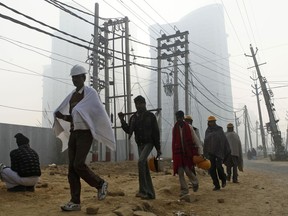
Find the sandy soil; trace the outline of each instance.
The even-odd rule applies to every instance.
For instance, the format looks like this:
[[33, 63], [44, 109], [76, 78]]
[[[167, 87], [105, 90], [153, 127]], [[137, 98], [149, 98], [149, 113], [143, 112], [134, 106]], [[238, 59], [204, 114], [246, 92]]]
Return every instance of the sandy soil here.
[[[38, 185], [34, 193], [30, 192], [19, 192], [17, 193], [7, 192], [4, 184], [0, 181], [0, 215], [3, 216], [31, 216], [82, 215], [87, 215], [86, 209], [89, 207], [95, 208], [99, 208], [97, 215], [110, 216], [121, 215], [125, 216], [142, 215], [148, 215], [168, 216], [172, 215], [207, 216], [226, 216], [271, 215], [279, 216], [288, 215], [288, 186], [287, 175], [276, 173], [262, 172], [246, 168], [239, 175], [240, 184], [236, 184], [228, 182], [227, 186], [219, 191], [212, 191], [213, 186], [210, 176], [202, 170], [197, 169], [197, 174], [200, 184], [199, 192], [194, 192], [190, 189], [190, 197], [186, 200], [179, 200], [179, 187], [178, 176], [173, 176], [170, 164], [167, 159], [166, 163], [163, 162], [165, 172], [151, 172], [156, 193], [156, 200], [143, 200], [135, 197], [138, 187], [137, 162], [133, 161], [119, 162], [99, 162], [90, 164], [91, 168], [109, 183], [109, 194], [104, 201], [98, 201], [96, 195], [96, 190], [83, 182], [81, 198], [82, 200], [82, 210], [79, 212], [62, 212], [59, 206], [69, 200], [69, 186], [67, 180], [67, 166], [63, 165], [59, 166], [48, 166], [42, 168], [43, 173], [41, 177], [41, 181]], [[283, 162], [278, 164], [281, 169], [288, 169], [288, 162]], [[266, 160], [261, 163], [269, 163]]]

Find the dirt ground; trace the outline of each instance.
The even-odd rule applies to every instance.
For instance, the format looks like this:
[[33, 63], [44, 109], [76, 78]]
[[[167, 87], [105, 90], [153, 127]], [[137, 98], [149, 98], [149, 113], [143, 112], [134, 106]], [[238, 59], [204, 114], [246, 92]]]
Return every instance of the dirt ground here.
[[[82, 208], [80, 212], [62, 212], [59, 206], [69, 200], [69, 186], [67, 180], [67, 166], [63, 165], [59, 166], [51, 166], [43, 167], [41, 179], [34, 193], [30, 192], [7, 192], [4, 183], [0, 181], [0, 216], [38, 216], [87, 215], [86, 209], [89, 207], [95, 208], [99, 208], [97, 215], [109, 216], [124, 215], [122, 216], [145, 215], [170, 216], [174, 215], [201, 216], [255, 216], [259, 215], [263, 216], [267, 215], [280, 216], [288, 215], [288, 186], [287, 175], [277, 173], [261, 172], [244, 167], [244, 172], [239, 173], [239, 184], [232, 183], [228, 182], [227, 186], [219, 191], [212, 191], [213, 186], [210, 176], [203, 170], [197, 169], [197, 175], [199, 179], [200, 185], [198, 192], [194, 192], [190, 189], [190, 196], [188, 200], [179, 200], [179, 187], [178, 176], [173, 176], [169, 160], [163, 163], [165, 172], [151, 173], [156, 193], [156, 200], [143, 200], [135, 197], [138, 187], [137, 161], [113, 162], [99, 162], [89, 164], [95, 173], [99, 174], [103, 178], [109, 183], [109, 194], [104, 201], [98, 201], [96, 195], [96, 190], [88, 185], [84, 182], [82, 184], [81, 204]], [[282, 169], [288, 169], [288, 162], [282, 162], [277, 165]], [[263, 160], [256, 163], [269, 163], [271, 162]]]

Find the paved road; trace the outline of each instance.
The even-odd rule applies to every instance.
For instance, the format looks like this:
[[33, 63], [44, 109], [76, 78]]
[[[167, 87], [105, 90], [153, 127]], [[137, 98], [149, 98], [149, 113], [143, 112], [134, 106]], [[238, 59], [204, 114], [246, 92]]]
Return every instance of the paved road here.
[[244, 170], [245, 172], [245, 167], [251, 169], [259, 171], [282, 174], [284, 174], [288, 175], [288, 161], [271, 161], [268, 159], [249, 160], [244, 159]]

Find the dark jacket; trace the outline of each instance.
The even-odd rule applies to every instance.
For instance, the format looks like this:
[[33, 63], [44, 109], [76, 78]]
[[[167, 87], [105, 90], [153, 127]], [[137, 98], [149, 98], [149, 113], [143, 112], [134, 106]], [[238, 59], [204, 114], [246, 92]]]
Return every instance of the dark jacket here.
[[160, 134], [158, 124], [156, 118], [154, 114], [148, 111], [146, 111], [142, 113], [137, 113], [133, 114], [129, 120], [129, 125], [124, 121], [121, 122], [122, 126], [122, 128], [125, 132], [129, 134], [129, 139], [132, 135], [134, 131], [135, 139], [135, 140], [138, 145], [149, 143], [153, 143], [154, 147], [155, 146], [156, 150], [160, 150]]
[[16, 172], [17, 172], [20, 177], [24, 177], [41, 176], [41, 172], [39, 158], [38, 154], [28, 145], [21, 145], [16, 149], [11, 151], [10, 153], [11, 165], [11, 169]]
[[219, 158], [220, 158], [225, 161], [225, 159], [229, 156], [231, 152], [229, 144], [225, 134], [222, 127], [216, 125], [214, 126], [210, 126], [206, 129], [204, 143], [203, 151], [205, 156], [212, 155], [216, 156]]

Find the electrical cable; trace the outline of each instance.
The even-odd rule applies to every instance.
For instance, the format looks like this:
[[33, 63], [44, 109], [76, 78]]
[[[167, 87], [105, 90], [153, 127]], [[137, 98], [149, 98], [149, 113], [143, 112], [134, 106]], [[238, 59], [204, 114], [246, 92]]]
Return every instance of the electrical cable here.
[[121, 0], [116, 0], [119, 2], [124, 6], [126, 10], [127, 10], [132, 14], [140, 21], [145, 25], [148, 27], [150, 26], [151, 28], [150, 27], [151, 31], [152, 31], [156, 34], [154, 35], [159, 35], [159, 33], [152, 27], [151, 27], [149, 23], [133, 11], [132, 12], [131, 8], [127, 5]]
[[59, 82], [63, 83], [67, 85], [72, 85], [67, 83], [63, 81], [62, 81], [58, 78], [53, 77], [45, 75], [43, 75], [39, 73], [29, 69], [23, 67], [13, 63], [7, 61], [2, 59], [0, 59], [0, 61], [4, 62], [6, 63], [17, 67], [28, 71], [33, 73], [39, 76], [43, 76], [42, 77], [51, 79], [56, 81]]
[[16, 13], [25, 17], [26, 18], [35, 22], [51, 29], [61, 33], [67, 36], [69, 36], [73, 38], [81, 41], [87, 43], [89, 43], [89, 41], [87, 41], [75, 36], [60, 30], [56, 28], [46, 24], [33, 18], [22, 13], [12, 8], [11, 8], [0, 2], [0, 6], [2, 6], [14, 12], [15, 13]]
[[53, 0], [43, 0], [50, 4], [64, 11], [65, 12], [70, 14], [80, 19], [85, 22], [90, 24], [94, 26], [94, 23], [91, 22], [87, 20], [80, 16], [79, 16], [71, 11], [56, 3], [50, 2]]
[[[52, 37], [59, 38], [57, 39], [63, 40], [70, 43], [86, 49], [89, 49], [89, 47], [85, 45], [69, 40], [59, 36], [53, 34], [45, 31], [36, 27], [32, 26], [20, 21], [8, 16], [1, 14], [0, 15], [1, 19], [2, 18], [10, 21], [23, 26], [37, 31], [48, 35]], [[103, 56], [103, 52], [102, 54], [101, 52], [97, 50], [96, 52], [101, 53]]]
[[[142, 28], [138, 25], [136, 23], [132, 22], [132, 23], [140, 29], [150, 37], [155, 40], [157, 39], [153, 37]], [[123, 14], [118, 10], [106, 1], [104, 0], [102, 1], [104, 2], [112, 8], [122, 15], [123, 15], [124, 18], [126, 16]]]
[[[30, 44], [24, 43], [17, 40], [16, 40], [6, 37], [0, 35], [0, 39], [8, 42], [16, 46], [20, 47], [24, 49], [26, 49], [28, 48], [26, 48], [22, 46], [18, 45], [19, 44], [20, 44], [40, 50], [51, 54], [71, 60], [76, 61], [80, 63], [86, 63], [82, 61], [80, 61], [77, 59], [62, 55], [58, 53], [53, 52], [37, 47]], [[28, 49], [28, 50], [30, 50], [34, 52], [32, 49]], [[64, 62], [68, 64], [70, 63]], [[44, 56], [48, 57], [45, 55], [44, 55]], [[16, 43], [17, 43], [18, 43], [17, 45]], [[37, 51], [36, 53], [38, 53]]]

